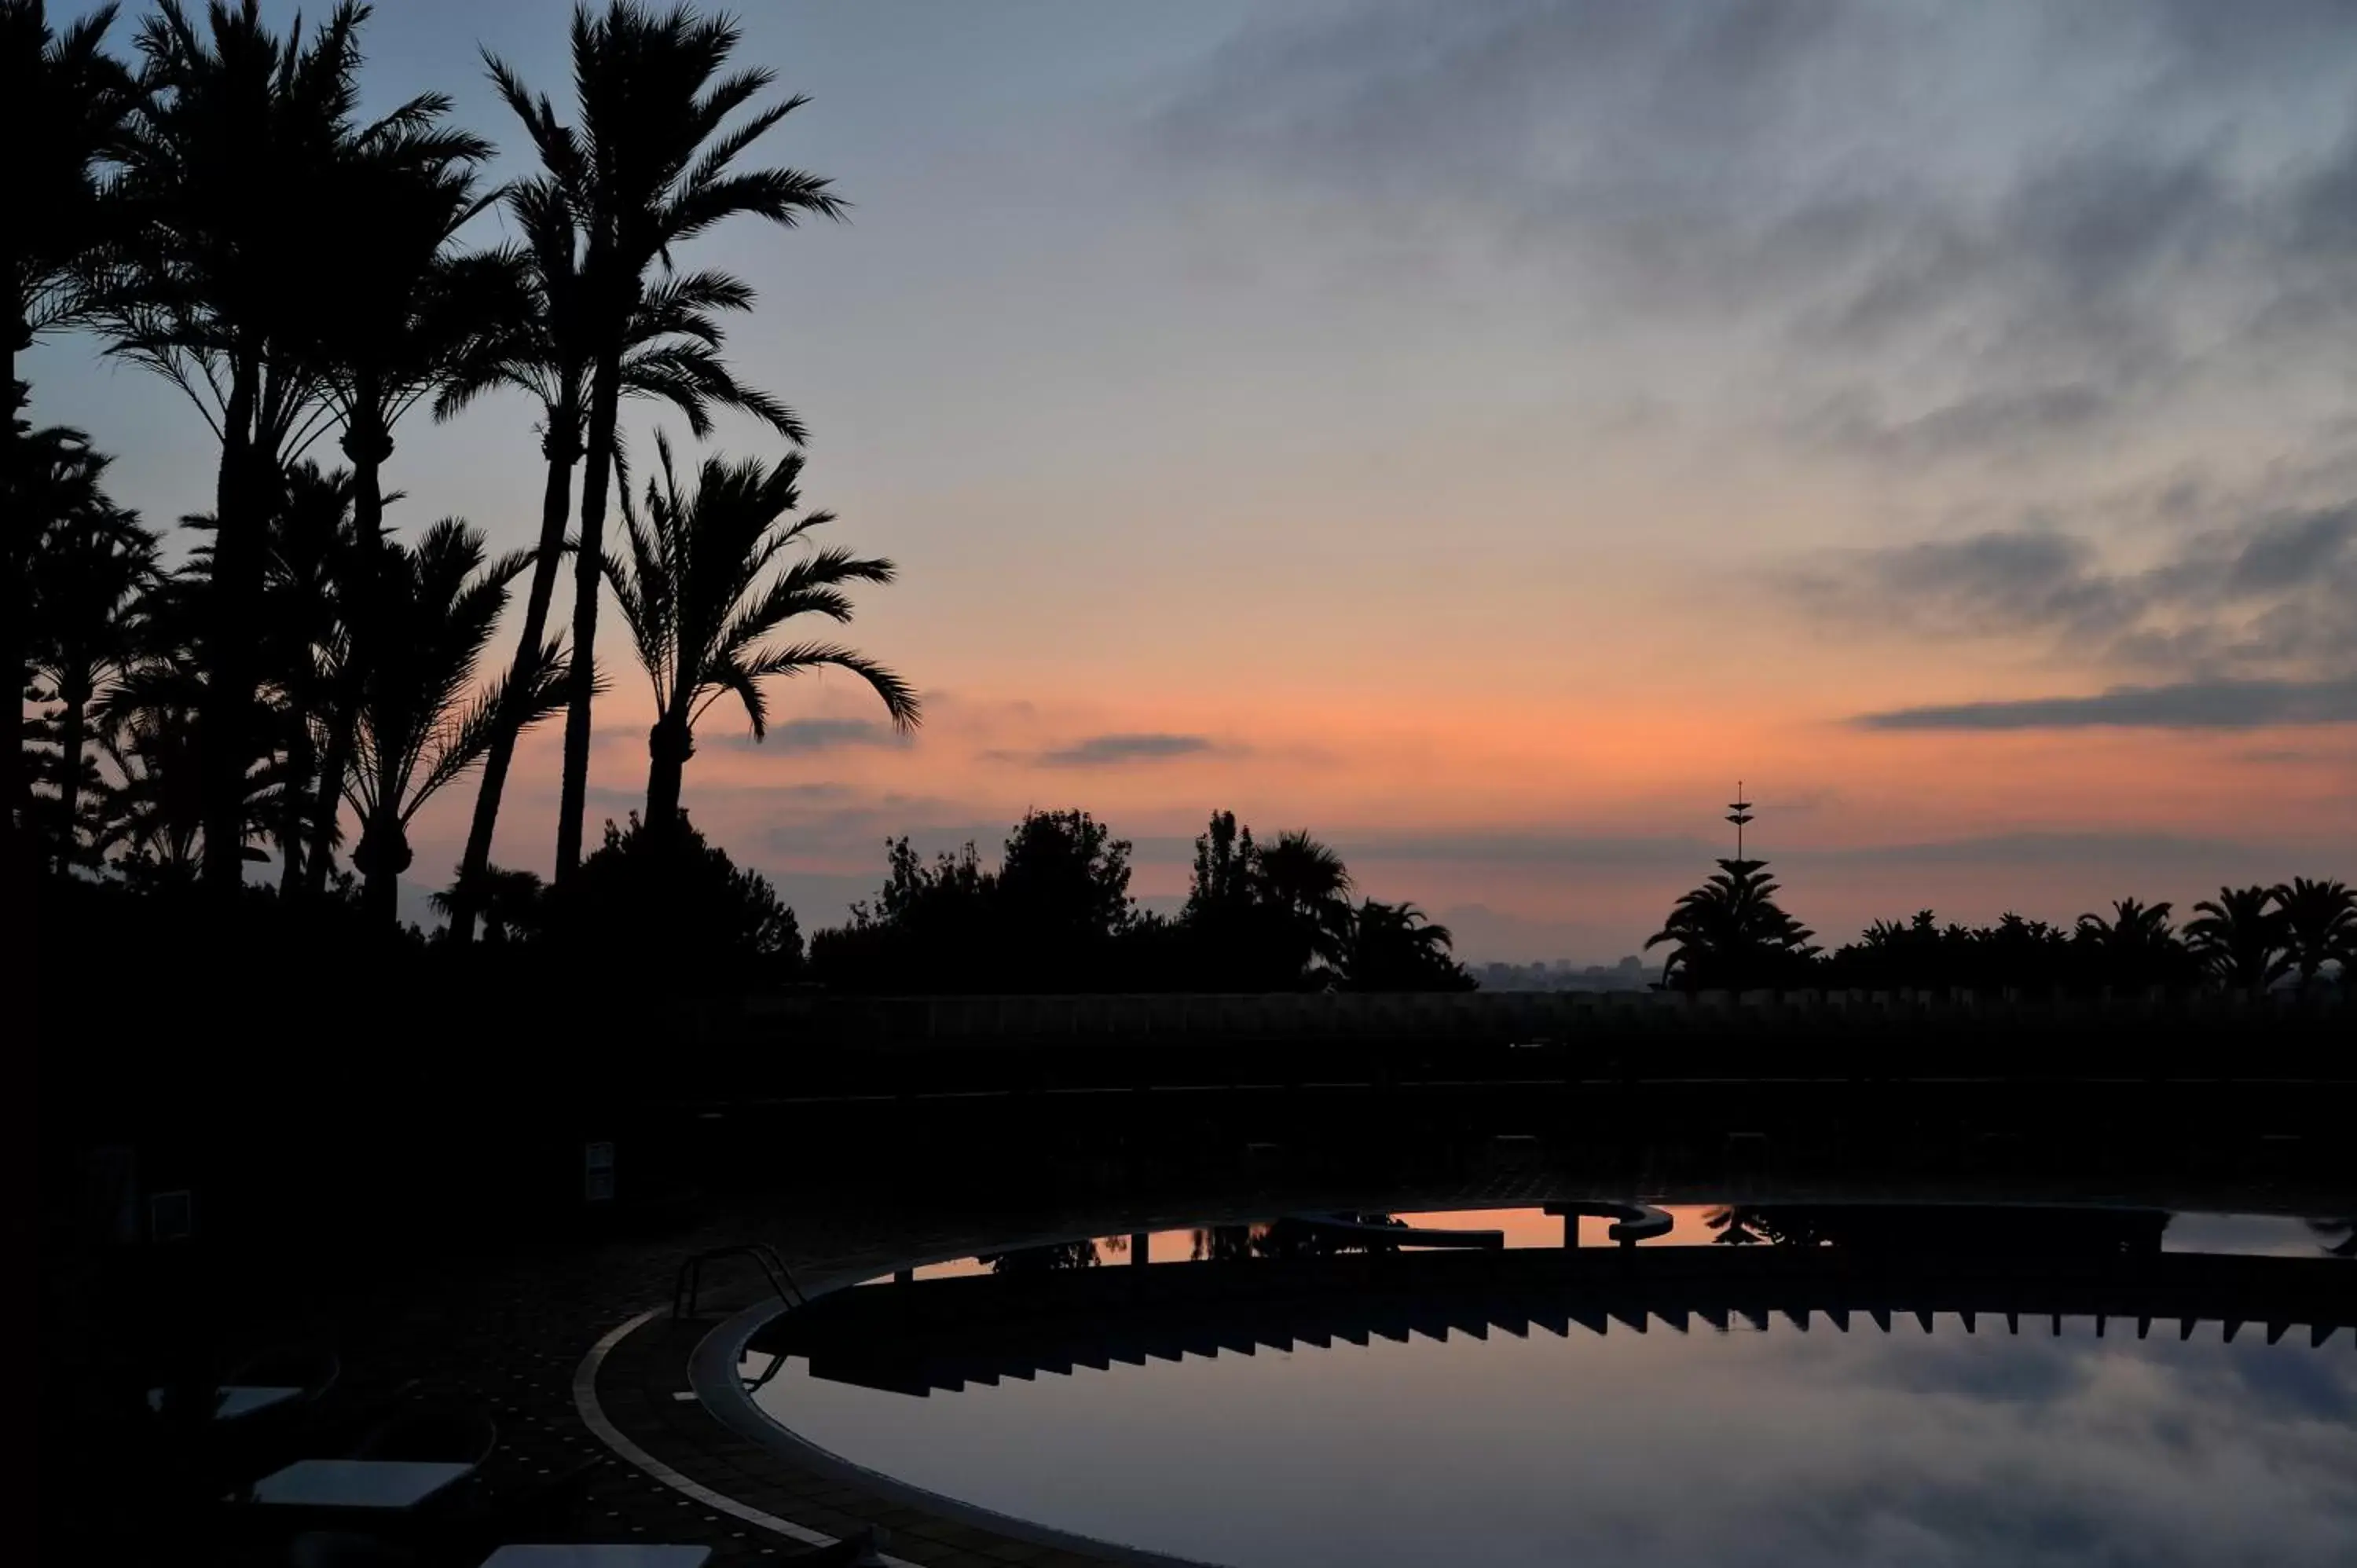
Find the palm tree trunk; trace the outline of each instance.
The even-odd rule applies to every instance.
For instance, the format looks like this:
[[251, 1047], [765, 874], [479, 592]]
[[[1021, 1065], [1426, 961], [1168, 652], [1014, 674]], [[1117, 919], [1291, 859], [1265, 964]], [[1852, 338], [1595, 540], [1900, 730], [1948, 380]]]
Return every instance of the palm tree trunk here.
[[668, 829], [678, 818], [684, 764], [693, 752], [692, 735], [683, 716], [665, 715], [649, 732], [650, 768], [645, 823], [649, 830]]
[[[570, 512], [572, 472], [580, 452], [574, 434], [580, 419], [577, 407], [567, 402], [552, 412], [541, 533], [517, 652], [511, 667], [507, 691], [517, 700], [538, 681], [538, 666]], [[487, 875], [506, 779], [520, 734], [522, 710], [516, 706], [500, 718], [486, 758], [467, 844], [453, 893], [449, 932], [459, 944], [472, 942], [478, 916], [474, 893]]]
[[[312, 896], [323, 897], [333, 860], [332, 845], [344, 783], [351, 765], [359, 686], [373, 645], [372, 627], [377, 554], [383, 542], [383, 501], [381, 482], [382, 464], [391, 453], [391, 439], [365, 411], [349, 426], [341, 446], [353, 464], [354, 542], [345, 610], [347, 644], [345, 661], [332, 687], [328, 737], [317, 794], [312, 845], [306, 874]], [[357, 409], [373, 408], [373, 390], [362, 387], [354, 400]]]
[[[5, 638], [10, 666], [16, 672], [13, 691], [21, 693], [28, 683], [28, 662], [25, 628], [28, 606], [24, 602], [30, 546], [29, 520], [12, 514], [0, 521], [0, 540], [5, 540], [5, 590], [11, 598], [0, 618], [0, 635]], [[24, 766], [21, 745], [12, 744], [0, 748], [0, 832], [6, 838], [9, 863], [5, 869], [12, 878], [17, 868], [16, 856], [21, 843], [29, 867], [31, 792], [29, 774]], [[19, 313], [9, 341], [6, 381], [0, 384], [0, 404], [5, 404], [6, 429], [0, 436], [7, 442], [7, 473], [14, 476], [22, 458], [16, 420], [21, 405], [15, 373], [19, 347], [30, 347], [31, 332]], [[27, 837], [18, 838], [20, 821]]]
[[308, 714], [297, 712], [294, 737], [289, 741], [286, 776], [281, 792], [282, 814], [278, 834], [282, 864], [279, 894], [282, 902], [296, 897], [304, 887], [304, 802], [312, 783], [312, 768], [317, 757], [310, 737]]
[[76, 845], [76, 824], [81, 773], [81, 761], [86, 734], [87, 708], [91, 693], [89, 682], [78, 681], [68, 683], [60, 693], [65, 703], [61, 731], [60, 825], [57, 868], [61, 876], [69, 869]]
[[217, 527], [206, 652], [207, 681], [200, 742], [201, 817], [204, 836], [203, 885], [216, 900], [232, 900], [242, 884], [248, 727], [256, 682], [253, 631], [264, 564], [258, 508], [261, 488], [255, 481], [253, 424], [262, 379], [259, 351], [248, 346], [238, 353], [223, 421], [223, 446], [217, 483]]
[[593, 381], [578, 551], [576, 555], [569, 689], [554, 877], [561, 886], [577, 870], [581, 856], [595, 680], [594, 649], [602, 577], [602, 535], [614, 463], [619, 376], [619, 348], [601, 351]]
[[353, 742], [353, 726], [349, 700], [339, 692], [329, 718], [329, 736], [317, 783], [311, 843], [303, 873], [308, 897], [324, 897], [328, 876], [332, 868], [334, 837], [340, 811], [343, 785], [350, 768]]
[[412, 856], [403, 825], [390, 807], [381, 808], [365, 828], [352, 857], [363, 875], [362, 909], [368, 922], [389, 929], [398, 925], [398, 888], [400, 873], [408, 868]]

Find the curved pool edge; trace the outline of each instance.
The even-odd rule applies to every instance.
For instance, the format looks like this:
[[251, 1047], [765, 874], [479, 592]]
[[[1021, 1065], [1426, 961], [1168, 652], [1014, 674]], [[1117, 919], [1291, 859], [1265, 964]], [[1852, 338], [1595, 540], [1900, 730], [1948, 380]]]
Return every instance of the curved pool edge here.
[[[759, 1509], [704, 1485], [643, 1449], [608, 1416], [597, 1392], [597, 1379], [610, 1353], [630, 1336], [662, 1316], [662, 1308], [649, 1308], [620, 1323], [597, 1340], [576, 1369], [572, 1391], [576, 1412], [592, 1433], [620, 1458], [693, 1501], [804, 1545], [815, 1548], [835, 1544], [839, 1539]], [[882, 1558], [888, 1568], [920, 1568], [888, 1553]]]
[[[760, 1407], [745, 1389], [737, 1370], [753, 1335], [794, 1309], [788, 1302], [773, 1300], [755, 1304], [730, 1316], [702, 1337], [688, 1358], [689, 1384], [705, 1409], [736, 1434], [771, 1452], [788, 1455], [805, 1467], [867, 1490], [893, 1503], [1022, 1542], [1139, 1568], [1221, 1568], [1203, 1560], [1179, 1557], [1064, 1530], [915, 1486], [885, 1472], [859, 1465], [808, 1439]], [[845, 1281], [814, 1293], [825, 1295], [856, 1283]]]

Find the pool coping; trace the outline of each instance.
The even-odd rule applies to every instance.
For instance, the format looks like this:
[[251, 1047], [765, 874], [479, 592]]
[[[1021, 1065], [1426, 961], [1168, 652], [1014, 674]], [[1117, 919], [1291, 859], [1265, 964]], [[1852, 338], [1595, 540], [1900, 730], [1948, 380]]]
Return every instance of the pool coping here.
[[[858, 1465], [813, 1442], [759, 1406], [737, 1372], [751, 1337], [794, 1308], [786, 1303], [772, 1300], [741, 1309], [703, 1337], [689, 1359], [689, 1382], [708, 1412], [740, 1436], [763, 1446], [791, 1455], [802, 1466], [874, 1493], [888, 1500], [1019, 1541], [1139, 1568], [1222, 1568], [1205, 1560], [1180, 1557], [1058, 1529], [916, 1486], [883, 1471]], [[854, 1286], [857, 1282], [843, 1281], [815, 1294], [823, 1295]]]

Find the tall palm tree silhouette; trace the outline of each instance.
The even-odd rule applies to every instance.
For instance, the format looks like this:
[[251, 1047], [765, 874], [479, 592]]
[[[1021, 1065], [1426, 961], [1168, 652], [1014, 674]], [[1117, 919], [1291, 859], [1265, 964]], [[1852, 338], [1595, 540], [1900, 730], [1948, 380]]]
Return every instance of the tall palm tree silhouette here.
[[121, 152], [124, 246], [101, 307], [116, 353], [163, 375], [195, 403], [221, 443], [214, 511], [219, 525], [207, 604], [203, 777], [207, 830], [203, 879], [220, 895], [232, 894], [242, 880], [245, 777], [252, 764], [259, 649], [252, 634], [264, 583], [266, 521], [281, 475], [331, 417], [324, 398], [317, 338], [343, 300], [339, 225], [316, 223], [311, 199], [350, 175], [356, 149], [424, 132], [441, 109], [433, 94], [411, 101], [371, 124], [357, 121], [360, 5], [341, 4], [306, 38], [298, 22], [283, 40], [264, 23], [256, 0], [210, 5], [201, 28], [180, 0], [163, 0], [138, 32], [142, 91]]
[[[583, 266], [581, 226], [561, 183], [544, 175], [510, 188], [505, 205], [524, 237], [519, 253], [524, 298], [504, 331], [444, 387], [436, 402], [436, 417], [450, 418], [486, 391], [500, 386], [522, 391], [540, 403], [544, 480], [540, 535], [511, 672], [511, 690], [525, 689], [532, 677], [526, 661], [543, 646], [571, 511], [573, 476], [582, 456], [593, 344]], [[708, 435], [713, 407], [733, 408], [752, 414], [798, 444], [806, 435], [792, 413], [770, 396], [737, 383], [720, 357], [719, 312], [749, 309], [752, 291], [724, 274], [706, 273], [670, 277], [644, 293], [628, 330], [620, 366], [621, 396], [660, 400], [680, 413], [696, 437]], [[462, 943], [474, 937], [473, 890], [495, 886], [486, 880], [500, 809], [519, 730], [504, 714], [484, 762], [466, 849], [448, 901], [449, 930]], [[539, 111], [512, 73], [492, 59], [491, 71], [504, 97], [528, 123]]]
[[[5, 0], [0, 6], [0, 52], [5, 73], [5, 211], [11, 215], [6, 246], [13, 313], [7, 334], [7, 372], [0, 394], [5, 408], [11, 526], [0, 531], [0, 564], [11, 598], [0, 618], [9, 670], [23, 691], [27, 607], [21, 602], [33, 532], [20, 520], [38, 513], [17, 490], [40, 474], [18, 419], [17, 358], [44, 332], [72, 324], [91, 312], [97, 294], [94, 278], [113, 241], [117, 212], [102, 169], [117, 152], [135, 93], [130, 73], [102, 46], [117, 7], [102, 5], [59, 34], [50, 29], [42, 0]], [[0, 832], [12, 836], [27, 798], [22, 747], [10, 745], [0, 759]]]
[[[523, 288], [519, 262], [508, 252], [459, 253], [453, 249], [457, 233], [490, 204], [476, 189], [477, 167], [492, 151], [484, 139], [441, 126], [448, 100], [436, 93], [415, 101], [403, 122], [355, 142], [319, 220], [335, 234], [347, 281], [339, 307], [317, 328], [310, 345], [325, 403], [341, 425], [340, 446], [350, 461], [352, 548], [341, 553], [341, 609], [348, 622], [369, 615], [387, 501], [381, 480], [401, 418], [469, 369], [469, 362], [520, 309]], [[331, 711], [321, 748], [307, 885], [315, 895], [324, 888], [353, 740], [349, 702]], [[288, 760], [308, 760], [298, 746]]]
[[60, 871], [79, 858], [81, 800], [92, 703], [128, 664], [133, 652], [127, 617], [133, 602], [156, 575], [156, 539], [132, 512], [113, 505], [99, 482], [110, 459], [91, 450], [79, 431], [50, 430], [25, 443], [27, 457], [46, 457], [38, 490], [51, 502], [47, 514], [10, 519], [35, 535], [27, 577], [31, 680], [23, 689], [36, 703], [58, 704], [50, 725], [58, 746], [55, 865]]
[[[355, 629], [362, 670], [354, 724], [355, 757], [346, 793], [362, 826], [352, 859], [364, 879], [363, 907], [388, 926], [397, 918], [397, 876], [412, 862], [407, 826], [425, 801], [479, 761], [490, 744], [495, 716], [506, 696], [500, 685], [473, 694], [476, 667], [507, 601], [509, 585], [529, 562], [522, 553], [486, 562], [483, 534], [453, 519], [431, 527], [414, 548], [389, 542], [379, 553], [369, 616]], [[516, 702], [533, 718], [551, 715], [560, 706], [565, 661], [552, 650], [539, 664], [539, 684]]]
[[2297, 877], [2273, 890], [2286, 924], [2287, 943], [2303, 991], [2309, 986], [2325, 962], [2336, 959], [2346, 968], [2357, 960], [2357, 892], [2338, 881]]
[[555, 870], [560, 884], [578, 866], [586, 801], [599, 582], [604, 571], [603, 538], [617, 452], [617, 421], [630, 328], [644, 305], [656, 267], [668, 277], [676, 248], [732, 216], [750, 214], [792, 228], [805, 213], [838, 217], [844, 206], [824, 179], [791, 169], [737, 170], [737, 159], [806, 100], [793, 96], [735, 119], [772, 85], [773, 74], [761, 69], [723, 73], [741, 37], [735, 25], [678, 6], [660, 15], [626, 0], [613, 0], [601, 16], [576, 7], [570, 34], [580, 124], [565, 126], [546, 97], [534, 98], [496, 63], [503, 94], [523, 118], [546, 177], [556, 185], [587, 237], [581, 261], [590, 358], [581, 522], [573, 612], [572, 660]]
[[6, 204], [13, 231], [6, 246], [12, 296], [6, 395], [10, 418], [16, 413], [16, 359], [39, 335], [81, 319], [96, 304], [95, 274], [116, 237], [116, 214], [103, 166], [121, 151], [126, 120], [138, 96], [129, 70], [102, 47], [119, 9], [112, 3], [94, 8], [59, 34], [50, 29], [42, 0], [5, 0], [0, 6], [0, 55], [6, 68]]
[[2275, 890], [2260, 885], [2242, 888], [2222, 887], [2216, 898], [2196, 903], [2197, 918], [2186, 923], [2183, 934], [2189, 948], [2224, 985], [2254, 994], [2263, 993], [2278, 979], [2291, 971], [2295, 962], [2287, 947], [2290, 924], [2276, 905]]
[[889, 560], [856, 557], [838, 547], [810, 551], [764, 580], [780, 559], [833, 517], [817, 511], [787, 521], [800, 505], [801, 456], [791, 452], [774, 466], [706, 458], [692, 494], [680, 489], [668, 441], [659, 438], [657, 468], [647, 488], [642, 510], [624, 504], [628, 556], [608, 559], [605, 570], [655, 695], [658, 717], [651, 730], [646, 825], [665, 830], [677, 819], [683, 767], [693, 752], [694, 725], [713, 703], [731, 694], [742, 703], [758, 740], [766, 734], [768, 709], [762, 682], [828, 665], [851, 671], [876, 690], [895, 725], [905, 732], [921, 720], [919, 697], [895, 672], [846, 647], [821, 641], [767, 647], [770, 636], [795, 618], [812, 614], [846, 624], [854, 613], [846, 585], [891, 583], [896, 571]]
[[284, 897], [324, 892], [339, 832], [339, 815], [349, 764], [358, 670], [352, 655], [350, 601], [363, 575], [362, 557], [379, 548], [373, 534], [364, 546], [356, 518], [356, 484], [350, 470], [325, 471], [307, 461], [287, 470], [270, 524], [264, 595], [264, 667], [280, 694], [280, 746], [283, 749], [275, 835], [281, 853], [280, 891]]

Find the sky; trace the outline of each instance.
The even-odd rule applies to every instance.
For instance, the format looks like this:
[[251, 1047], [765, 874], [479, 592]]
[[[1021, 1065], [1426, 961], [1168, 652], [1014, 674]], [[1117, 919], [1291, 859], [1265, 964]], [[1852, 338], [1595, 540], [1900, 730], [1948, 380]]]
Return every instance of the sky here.
[[[826, 174], [852, 205], [846, 222], [721, 228], [679, 259], [735, 271], [760, 292], [726, 346], [740, 376], [785, 398], [812, 427], [804, 495], [840, 515], [831, 539], [899, 562], [899, 582], [863, 593], [849, 639], [918, 683], [928, 722], [901, 742], [856, 682], [806, 677], [776, 691], [768, 741], [716, 708], [685, 779], [693, 819], [821, 926], [880, 881], [886, 836], [994, 848], [1026, 807], [1086, 806], [1135, 843], [1138, 894], [1170, 908], [1209, 811], [1327, 838], [1373, 897], [1415, 899], [1476, 960], [1617, 959], [1730, 846], [1719, 818], [1740, 779], [1791, 909], [1827, 938], [1929, 905], [1949, 918], [2072, 917], [2122, 895], [2190, 902], [2233, 882], [2357, 872], [2357, 20], [2339, 0], [2087, 0], [2068, 6], [1810, 0], [1198, 3], [768, 4], [744, 7], [742, 57], [811, 100], [759, 145], [763, 160]], [[522, 142], [482, 81], [481, 48], [564, 101], [565, 6], [386, 0], [366, 29], [371, 104], [443, 88], [518, 173]], [[160, 521], [207, 504], [213, 456], [204, 424], [171, 388], [69, 336], [27, 357], [38, 420], [82, 425], [113, 452], [117, 499]], [[532, 407], [492, 398], [449, 424], [404, 424], [387, 476], [403, 529], [460, 514], [511, 548], [534, 537], [541, 480]], [[651, 699], [618, 639], [593, 760], [593, 820], [642, 801]], [[558, 729], [526, 737], [494, 858], [545, 873], [553, 854]], [[457, 861], [473, 789], [457, 785], [414, 824], [420, 894]], [[776, 437], [724, 420], [714, 450], [775, 456]]]

